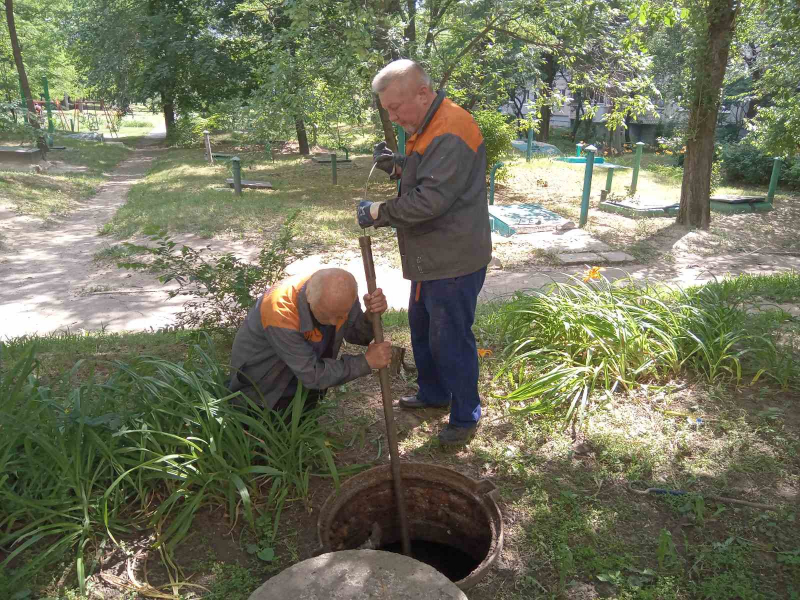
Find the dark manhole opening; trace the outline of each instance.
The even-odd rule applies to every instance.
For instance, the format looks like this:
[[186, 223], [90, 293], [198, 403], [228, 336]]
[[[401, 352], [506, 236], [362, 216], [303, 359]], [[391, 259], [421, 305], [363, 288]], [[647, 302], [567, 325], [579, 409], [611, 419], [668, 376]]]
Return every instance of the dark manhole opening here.
[[[477, 481], [442, 466], [419, 463], [402, 463], [401, 468], [413, 558], [436, 569], [464, 590], [473, 586], [483, 577], [501, 551], [503, 537], [502, 518], [494, 498], [494, 485], [487, 481]], [[392, 476], [388, 464], [358, 474], [344, 482], [338, 492], [331, 495], [321, 509], [319, 518], [320, 552], [370, 548], [401, 554], [399, 527]]]
[[[454, 582], [464, 579], [477, 568], [481, 561], [460, 549], [446, 544], [423, 540], [411, 540], [411, 553], [413, 558], [434, 568]], [[397, 541], [380, 547], [378, 550], [402, 554], [401, 542]]]

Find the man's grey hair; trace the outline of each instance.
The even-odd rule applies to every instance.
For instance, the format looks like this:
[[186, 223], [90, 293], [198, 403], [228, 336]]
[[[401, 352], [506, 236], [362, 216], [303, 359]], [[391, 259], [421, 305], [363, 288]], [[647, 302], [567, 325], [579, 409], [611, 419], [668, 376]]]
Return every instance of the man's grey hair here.
[[352, 274], [342, 269], [336, 268], [320, 269], [314, 273], [307, 284], [306, 295], [308, 302], [313, 305], [323, 302], [338, 304], [345, 302], [351, 305], [357, 296], [357, 283]]
[[398, 80], [405, 80], [407, 81], [413, 77], [420, 86], [426, 86], [433, 92], [433, 84], [430, 77], [419, 64], [412, 60], [406, 59], [401, 59], [392, 62], [387, 65], [376, 75], [372, 81], [372, 89], [373, 93], [378, 94], [382, 93], [394, 82]]

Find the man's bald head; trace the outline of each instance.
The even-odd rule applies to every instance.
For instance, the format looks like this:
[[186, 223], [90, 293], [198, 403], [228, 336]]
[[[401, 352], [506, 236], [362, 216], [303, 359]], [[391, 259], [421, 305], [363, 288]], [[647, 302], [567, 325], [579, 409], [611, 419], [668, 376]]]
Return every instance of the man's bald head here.
[[357, 284], [353, 275], [343, 269], [331, 268], [317, 271], [309, 280], [306, 290], [307, 299], [314, 315], [321, 324], [335, 324], [347, 317], [349, 311], [357, 297]]

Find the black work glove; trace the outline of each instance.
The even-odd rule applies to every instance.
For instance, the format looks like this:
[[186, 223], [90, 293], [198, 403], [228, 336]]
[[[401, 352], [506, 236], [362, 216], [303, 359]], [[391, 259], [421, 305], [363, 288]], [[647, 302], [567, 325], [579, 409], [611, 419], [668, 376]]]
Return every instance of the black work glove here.
[[395, 166], [397, 165], [402, 168], [405, 161], [405, 155], [393, 152], [390, 148], [388, 148], [385, 141], [384, 141], [374, 145], [373, 158], [373, 162], [377, 164], [377, 167], [386, 172], [390, 175], [394, 175]]

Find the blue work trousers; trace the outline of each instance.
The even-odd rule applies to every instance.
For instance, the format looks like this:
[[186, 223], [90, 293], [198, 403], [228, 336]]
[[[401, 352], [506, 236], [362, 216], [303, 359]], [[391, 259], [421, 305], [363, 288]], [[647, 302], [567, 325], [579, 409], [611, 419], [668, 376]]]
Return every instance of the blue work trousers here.
[[432, 406], [441, 406], [451, 401], [450, 424], [459, 427], [473, 427], [481, 417], [480, 398], [478, 392], [478, 360], [476, 342], [471, 328], [473, 324], [478, 295], [485, 279], [486, 267], [471, 274], [454, 278], [417, 282], [412, 282], [408, 313], [414, 358], [418, 372], [418, 399]]

